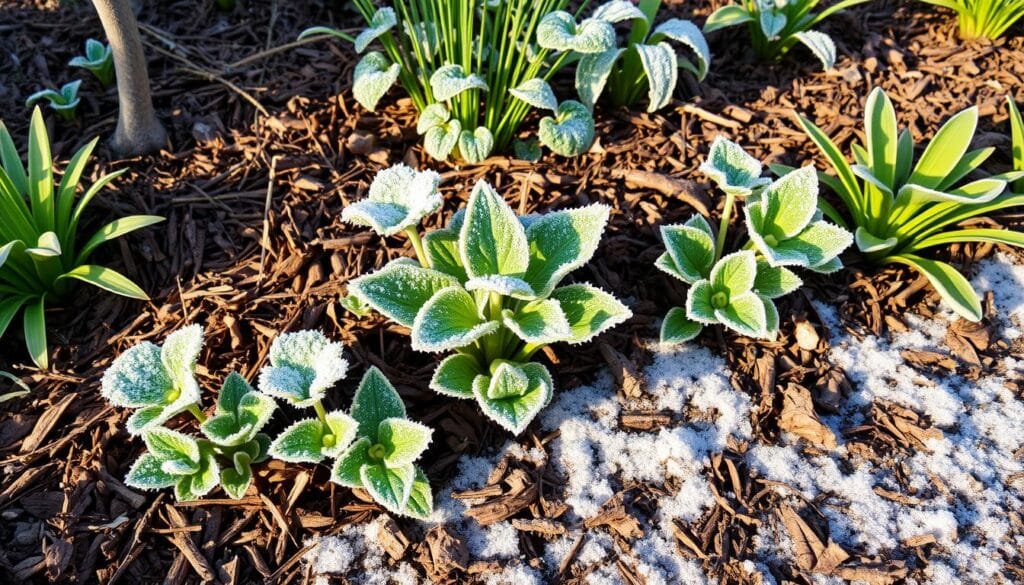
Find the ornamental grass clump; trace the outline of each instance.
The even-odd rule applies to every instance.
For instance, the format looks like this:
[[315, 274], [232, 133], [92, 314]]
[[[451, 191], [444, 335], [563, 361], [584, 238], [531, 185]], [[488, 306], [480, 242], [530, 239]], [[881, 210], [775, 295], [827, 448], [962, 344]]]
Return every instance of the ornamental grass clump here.
[[[680, 68], [690, 71], [700, 81], [706, 76], [711, 57], [709, 48], [699, 28], [691, 22], [674, 18], [668, 19], [655, 26], [655, 20], [662, 0], [641, 0], [638, 5], [622, 0], [613, 0], [593, 10], [590, 17], [579, 23], [569, 12], [557, 11], [544, 17], [538, 28], [537, 43], [544, 49], [575, 53], [580, 57], [576, 69], [576, 87], [581, 103], [592, 109], [607, 86], [611, 102], [618, 107], [636, 105], [646, 91], [648, 99], [647, 112], [653, 112], [667, 105], [676, 87]], [[624, 45], [620, 47], [613, 25], [628, 21], [631, 26]], [[694, 54], [694, 61], [680, 55], [668, 41], [682, 44]]]
[[822, 0], [740, 0], [739, 4], [723, 6], [710, 15], [703, 28], [705, 34], [724, 28], [743, 24], [747, 25], [755, 53], [761, 60], [778, 61], [799, 43], [805, 45], [819, 60], [825, 70], [832, 69], [836, 59], [836, 46], [827, 34], [810, 29], [833, 14], [869, 0], [842, 0], [817, 13], [812, 12]]
[[[713, 142], [708, 158], [699, 168], [727, 195], [717, 235], [704, 216], [695, 215], [681, 225], [662, 226], [661, 231], [666, 250], [655, 262], [658, 268], [688, 285], [685, 307], [676, 307], [670, 310], [662, 325], [661, 340], [666, 343], [681, 343], [694, 339], [706, 325], [720, 324], [744, 336], [773, 339], [779, 327], [779, 314], [773, 300], [797, 289], [803, 283], [792, 268], [801, 268], [820, 273], [834, 272], [842, 266], [838, 255], [852, 243], [852, 236], [844, 229], [824, 220], [818, 208], [818, 179], [813, 167], [805, 167], [773, 182], [761, 177], [762, 165], [736, 144], [719, 137]], [[736, 198], [744, 201], [746, 242], [730, 253], [726, 253], [727, 234]]]
[[[201, 390], [194, 374], [203, 343], [203, 329], [194, 324], [169, 335], [161, 348], [147, 341], [128, 350], [115, 360], [103, 377], [101, 393], [113, 405], [135, 410], [125, 425], [129, 434], [141, 437], [148, 448], [132, 466], [124, 483], [143, 490], [173, 487], [178, 500], [195, 500], [208, 494], [219, 485], [231, 499], [242, 499], [253, 482], [252, 466], [271, 457], [287, 462], [319, 463], [333, 458], [332, 480], [344, 486], [364, 489], [379, 503], [391, 512], [424, 519], [432, 513], [432, 492], [424, 472], [413, 463], [430, 444], [431, 429], [408, 419], [399, 394], [376, 368], [370, 368], [358, 386], [350, 413], [326, 410], [323, 403], [327, 391], [347, 375], [348, 364], [342, 354], [342, 347], [315, 330], [281, 334], [271, 344], [268, 364], [259, 373], [259, 392], [237, 373], [228, 374], [218, 394], [214, 411], [210, 417], [203, 412]], [[263, 431], [278, 410], [277, 399], [295, 408], [312, 408], [316, 416], [294, 422], [273, 439]], [[164, 426], [179, 414], [190, 413], [199, 424], [200, 435], [196, 437]]]
[[[865, 145], [852, 144], [854, 164], [850, 164], [833, 141], [808, 119], [800, 116], [800, 124], [831, 165], [837, 176], [822, 175], [821, 179], [838, 196], [843, 211], [822, 202], [821, 209], [832, 221], [855, 228], [856, 244], [868, 262], [877, 265], [904, 264], [924, 275], [946, 303], [959, 315], [971, 321], [982, 319], [981, 300], [965, 277], [950, 264], [918, 255], [923, 250], [955, 243], [988, 242], [1024, 247], [1024, 234], [1012, 230], [957, 226], [963, 222], [1000, 210], [1024, 205], [1024, 196], [1005, 191], [1007, 185], [1024, 177], [1019, 165], [1018, 171], [971, 180], [966, 179], [994, 153], [994, 147], [969, 149], [978, 123], [978, 108], [972, 107], [955, 115], [940, 128], [920, 156], [916, 156], [913, 138], [908, 130], [899, 131], [894, 107], [883, 90], [877, 87], [869, 96], [865, 109]], [[1015, 126], [1019, 137], [1021, 133], [1018, 117]], [[1022, 136], [1016, 144], [1021, 148]]]
[[[394, 83], [399, 82], [420, 112], [417, 130], [423, 136], [426, 153], [438, 160], [454, 158], [475, 164], [491, 154], [505, 152], [519, 134], [520, 127], [532, 108], [552, 112], [541, 118], [537, 138], [554, 152], [568, 157], [584, 153], [594, 140], [594, 125], [589, 110], [573, 100], [559, 101], [547, 81], [569, 61], [570, 52], [555, 56], [535, 43], [539, 25], [545, 15], [566, 8], [569, 0], [398, 0], [378, 9], [371, 0], [355, 0], [355, 5], [368, 22], [368, 28], [354, 38], [340, 31], [323, 27], [308, 28], [300, 37], [328, 33], [353, 43], [357, 53], [366, 53], [355, 67], [352, 92], [359, 103], [372, 111]], [[376, 42], [380, 49], [366, 52]], [[522, 152], [535, 148], [523, 145]]]
[[[488, 183], [479, 181], [474, 188], [466, 208], [454, 214], [447, 227], [420, 236], [414, 228], [404, 227], [412, 240], [419, 261], [400, 257], [375, 272], [349, 282], [347, 306], [369, 307], [411, 330], [412, 349], [425, 352], [450, 353], [436, 369], [429, 386], [441, 395], [476, 400], [484, 413], [509, 431], [520, 434], [553, 396], [553, 380], [544, 365], [530, 361], [537, 351], [554, 342], [582, 343], [632, 316], [630, 310], [610, 294], [589, 284], [560, 284], [565, 277], [588, 262], [597, 248], [610, 210], [601, 204], [519, 218]], [[435, 201], [436, 175], [400, 166], [380, 172], [370, 189], [371, 197], [377, 188], [377, 202], [388, 200], [394, 208], [360, 202], [344, 211], [343, 219], [359, 225], [368, 225], [384, 236], [437, 209], [417, 202]], [[433, 185], [432, 191], [423, 192], [401, 187], [406, 184]], [[404, 183], [392, 180], [397, 174], [404, 177]]]
[[967, 40], [980, 38], [995, 39], [1000, 37], [1017, 21], [1024, 17], [1024, 0], [921, 0], [924, 2], [955, 11], [958, 16], [959, 34], [962, 39]]
[[112, 269], [88, 263], [90, 257], [99, 246], [131, 232], [163, 221], [162, 217], [142, 215], [120, 218], [102, 227], [84, 243], [80, 243], [79, 228], [88, 206], [104, 187], [122, 174], [123, 170], [102, 177], [79, 196], [78, 191], [85, 167], [97, 140], [92, 140], [78, 151], [67, 164], [60, 181], [56, 182], [48, 135], [40, 110], [35, 107], [30, 124], [27, 169], [22, 163], [15, 145], [5, 126], [0, 122], [0, 338], [22, 308], [23, 312], [25, 342], [34, 363], [43, 368], [49, 367], [45, 315], [45, 307], [70, 299], [75, 290], [74, 282], [81, 281], [126, 297], [145, 300], [147, 296], [136, 284]]
[[104, 88], [110, 87], [115, 79], [112, 51], [110, 46], [94, 39], [87, 39], [85, 46], [85, 54], [76, 56], [69, 61], [68, 66], [86, 69], [94, 75]]

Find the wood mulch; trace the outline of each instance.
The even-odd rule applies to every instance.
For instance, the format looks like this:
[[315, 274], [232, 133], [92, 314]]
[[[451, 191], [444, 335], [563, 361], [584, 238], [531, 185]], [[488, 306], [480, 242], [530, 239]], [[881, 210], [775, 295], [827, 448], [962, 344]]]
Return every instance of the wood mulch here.
[[[437, 429], [426, 471], [436, 487], [446, 484], [460, 456], [494, 449], [509, 438], [470, 403], [440, 400], [425, 387], [435, 358], [412, 352], [402, 329], [377, 317], [354, 319], [337, 302], [347, 280], [411, 250], [403, 239], [387, 241], [339, 222], [341, 208], [362, 196], [375, 171], [399, 161], [425, 166], [409, 100], [389, 97], [380, 113], [368, 113], [355, 104], [348, 85], [355, 59], [350, 49], [334, 42], [309, 43], [279, 51], [309, 25], [358, 26], [347, 4], [241, 0], [234, 13], [219, 13], [210, 0], [147, 1], [141, 17], [158, 111], [167, 125], [173, 147], [153, 157], [116, 161], [101, 147], [90, 178], [119, 167], [131, 169], [94, 207], [93, 219], [139, 212], [165, 215], [167, 224], [102, 249], [96, 260], [119, 267], [153, 294], [151, 303], [132, 302], [83, 288], [71, 305], [49, 312], [53, 371], [31, 370], [17, 332], [0, 341], [0, 368], [22, 376], [32, 392], [2, 404], [0, 430], [0, 581], [17, 583], [304, 582], [308, 569], [300, 560], [312, 538], [372, 519], [383, 512], [363, 494], [336, 488], [324, 467], [267, 463], [258, 468], [256, 486], [242, 501], [174, 502], [170, 493], [138, 493], [119, 482], [143, 446], [122, 431], [127, 413], [109, 407], [98, 395], [99, 377], [117, 354], [141, 340], [159, 340], [186, 323], [204, 323], [208, 340], [198, 373], [204, 388], [214, 389], [231, 369], [251, 379], [263, 364], [271, 339], [281, 331], [315, 327], [346, 343], [357, 371], [376, 364], [396, 383], [413, 416]], [[611, 224], [595, 260], [576, 275], [630, 300], [636, 317], [589, 346], [545, 353], [561, 389], [587, 381], [605, 364], [618, 373], [626, 396], [643, 383], [630, 375], [644, 358], [639, 340], [656, 336], [658, 321], [672, 304], [682, 304], [681, 290], [652, 267], [661, 250], [657, 227], [722, 204], [695, 170], [716, 133], [738, 140], [762, 159], [797, 165], [820, 158], [795, 124], [793, 111], [807, 114], [845, 146], [860, 133], [862, 101], [874, 84], [886, 87], [915, 136], [930, 135], [952, 112], [977, 104], [983, 117], [977, 143], [1000, 147], [995, 165], [1009, 165], [1005, 94], [1024, 100], [1024, 40], [1019, 26], [998, 43], [962, 44], [949, 15], [919, 4], [881, 0], [856, 7], [824, 23], [842, 55], [834, 72], [821, 73], [809, 55], [798, 52], [778, 66], [751, 63], [743, 31], [725, 31], [710, 38], [714, 57], [709, 78], [660, 113], [598, 109], [598, 141], [590, 154], [571, 160], [548, 155], [535, 165], [496, 156], [475, 167], [435, 165], [444, 175], [445, 210], [426, 222], [433, 228], [462, 204], [473, 182], [486, 177], [524, 212], [550, 210], [600, 201], [613, 207]], [[825, 450], [836, 441], [818, 419], [855, 387], [825, 358], [828, 336], [808, 299], [827, 298], [838, 304], [846, 326], [862, 335], [903, 329], [903, 312], [933, 313], [938, 299], [913, 273], [900, 269], [871, 270], [851, 255], [843, 272], [816, 280], [781, 303], [782, 335], [775, 343], [757, 342], [709, 329], [699, 341], [727, 359], [735, 386], [752, 396], [756, 440], [771, 444], [786, 430]], [[812, 572], [884, 583], [919, 574], [928, 563], [928, 543], [907, 543], [916, 563], [866, 557], [833, 543], [810, 511], [791, 508], [737, 461], [745, 445], [716, 457], [706, 474], [723, 498], [699, 523], [676, 526], [680, 555], [702, 559], [709, 574], [726, 584], [746, 582], [739, 565], [752, 555], [750, 524], [772, 517], [783, 523], [798, 549], [797, 565], [772, 568], [778, 578], [806, 584]], [[0, 10], [0, 110], [15, 137], [25, 135], [24, 97], [42, 87], [62, 84], [80, 74], [64, 64], [101, 30], [88, 2], [5, 0]], [[530, 540], [563, 533], [564, 504], [541, 487], [544, 468], [510, 459], [494, 470], [485, 497], [466, 513], [483, 524], [510, 517], [523, 535], [523, 555], [537, 555]], [[472, 582], [489, 567], [469, 557], [457, 536], [438, 526], [415, 544], [408, 537], [416, 522], [388, 521], [386, 550], [437, 582]], [[915, 412], [878, 403], [870, 425], [855, 430], [851, 439], [862, 457], [884, 462], [887, 452], [915, 449], [932, 430]], [[908, 356], [913, 366], [983, 376], [994, 357], [1015, 349], [998, 345], [987, 327], [956, 326], [948, 354]], [[55, 152], [65, 158], [86, 139], [113, 131], [116, 95], [86, 78], [79, 122], [51, 127]], [[644, 498], [665, 486], [627, 485], [585, 529], [607, 531], [626, 544], [642, 525]], [[623, 417], [622, 426], [644, 433], [680, 421], [681, 413], [634, 412]], [[667, 2], [665, 12], [700, 21], [723, 1]], [[939, 254], [967, 267], [993, 250], [986, 246], [955, 246]], [[570, 584], [586, 574], [567, 557], [558, 577]], [[332, 406], [348, 406], [353, 388], [349, 382], [331, 397]], [[643, 583], [624, 558], [618, 565], [625, 583]], [[997, 219], [1019, 230], [1021, 214]], [[527, 432], [522, 440], [531, 448], [545, 443]], [[286, 426], [289, 412], [272, 424]]]

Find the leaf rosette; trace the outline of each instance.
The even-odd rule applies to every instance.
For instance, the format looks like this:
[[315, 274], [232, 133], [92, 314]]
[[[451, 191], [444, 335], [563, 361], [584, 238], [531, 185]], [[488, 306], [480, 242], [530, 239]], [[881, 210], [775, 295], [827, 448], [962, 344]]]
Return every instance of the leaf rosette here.
[[400, 164], [382, 171], [375, 177], [368, 191], [367, 198], [345, 207], [342, 214], [342, 220], [352, 224], [371, 227], [378, 235], [389, 236], [415, 226], [426, 216], [436, 211], [441, 207], [443, 200], [438, 190], [440, 177], [435, 171], [416, 171], [407, 166]]
[[213, 445], [206, 441], [198, 441], [182, 433], [160, 427], [147, 429], [142, 435], [148, 450], [134, 463], [125, 479], [125, 484], [131, 487], [148, 490], [167, 488], [173, 486], [176, 498], [180, 501], [196, 500], [206, 495], [216, 487], [220, 480], [220, 469], [215, 457]]
[[319, 331], [301, 331], [279, 335], [271, 345], [269, 352], [269, 365], [262, 369], [259, 376], [259, 388], [261, 392], [286, 401], [296, 407], [309, 407], [323, 399], [327, 390], [344, 377], [348, 368], [348, 363], [342, 355], [343, 345], [330, 341]]

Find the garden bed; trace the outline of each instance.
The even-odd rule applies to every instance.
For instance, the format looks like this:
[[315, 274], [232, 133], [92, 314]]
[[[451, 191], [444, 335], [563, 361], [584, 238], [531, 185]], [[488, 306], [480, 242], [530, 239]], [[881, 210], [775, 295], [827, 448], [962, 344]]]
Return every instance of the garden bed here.
[[[558, 388], [553, 403], [516, 442], [469, 402], [442, 400], [426, 387], [436, 359], [410, 349], [402, 328], [377, 317], [356, 318], [338, 303], [346, 282], [395, 256], [378, 236], [340, 222], [341, 208], [361, 196], [377, 170], [398, 162], [429, 166], [418, 144], [412, 103], [400, 99], [373, 115], [354, 103], [348, 83], [355, 61], [348, 47], [326, 41], [275, 52], [309, 25], [358, 26], [357, 14], [297, 3], [249, 1], [228, 16], [197, 0], [161, 2], [142, 17], [158, 114], [166, 121], [174, 150], [139, 159], [115, 160], [102, 148], [92, 177], [120, 167], [131, 169], [96, 206], [113, 214], [152, 213], [167, 216], [167, 224], [100, 252], [153, 296], [149, 304], [88, 292], [49, 316], [52, 372], [30, 370], [21, 340], [10, 334], [0, 342], [0, 368], [25, 378], [31, 393], [2, 404], [0, 427], [0, 573], [16, 582], [289, 582], [330, 574], [354, 582], [402, 581], [659, 583], [710, 581], [737, 583], [857, 579], [872, 582], [1012, 582], [1023, 578], [1021, 505], [1022, 312], [1020, 257], [988, 245], [954, 246], [938, 254], [962, 264], [988, 298], [981, 328], [953, 320], [913, 271], [891, 268], [873, 273], [850, 253], [842, 273], [811, 278], [801, 291], [780, 300], [781, 336], [771, 343], [708, 329], [696, 342], [672, 352], [655, 346], [660, 318], [684, 298], [652, 263], [663, 250], [657, 226], [682, 221], [702, 205], [714, 210], [722, 201], [696, 170], [715, 135], [726, 135], [762, 160], [797, 165], [820, 158], [794, 120], [793, 110], [811, 118], [844, 146], [859, 131], [864, 98], [875, 85], [885, 88], [915, 136], [932, 135], [948, 116], [972, 104], [980, 107], [979, 143], [997, 146], [996, 165], [1010, 166], [1005, 96], [1023, 87], [1024, 41], [1014, 33], [995, 43], [962, 44], [949, 17], [920, 4], [883, 1], [857, 6], [823, 23], [840, 48], [836, 69], [823, 74], [809, 58], [765, 67], [749, 60], [742, 30], [712, 35], [713, 67], [693, 100], [678, 100], [655, 115], [599, 106], [595, 147], [572, 160], [548, 153], [536, 164], [498, 156], [465, 168], [428, 162], [442, 174], [445, 206], [426, 223], [435, 228], [461, 206], [475, 180], [485, 178], [524, 214], [600, 202], [613, 209], [608, 230], [595, 259], [575, 275], [626, 299], [635, 318], [583, 347], [554, 346], [545, 356]], [[267, 462], [246, 499], [175, 503], [170, 494], [138, 492], [120, 482], [143, 446], [123, 433], [124, 412], [108, 406], [98, 394], [101, 374], [125, 348], [196, 322], [206, 325], [207, 341], [199, 382], [213, 388], [231, 368], [253, 380], [278, 332], [314, 327], [345, 343], [354, 372], [376, 365], [394, 382], [414, 418], [435, 428], [435, 440], [422, 461], [437, 495], [436, 525], [391, 517], [372, 501], [330, 482], [327, 467]], [[42, 85], [63, 80], [64, 63], [101, 29], [90, 6], [14, 0], [0, 8], [0, 111], [14, 136], [26, 135], [24, 98]], [[65, 160], [86, 138], [113, 130], [116, 94], [86, 85], [79, 123], [51, 128], [56, 156]], [[700, 21], [721, 3], [666, 3], [671, 14]], [[349, 405], [356, 375], [327, 399], [334, 406]], [[995, 219], [1019, 231], [1022, 216], [1008, 214]]]

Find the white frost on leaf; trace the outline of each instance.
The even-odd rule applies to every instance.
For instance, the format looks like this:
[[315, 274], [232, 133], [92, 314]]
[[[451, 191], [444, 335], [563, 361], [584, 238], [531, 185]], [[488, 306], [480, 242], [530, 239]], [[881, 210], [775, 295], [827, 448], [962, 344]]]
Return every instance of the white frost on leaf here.
[[837, 54], [835, 45], [831, 38], [827, 34], [811, 30], [798, 32], [794, 36], [812, 52], [819, 60], [822, 64], [824, 70], [832, 69], [835, 63]]
[[589, 149], [595, 138], [594, 120], [588, 107], [581, 103], [571, 100], [566, 100], [559, 105], [555, 115], [542, 118], [539, 123], [538, 137], [543, 144], [559, 155], [570, 157], [580, 155]]
[[556, 11], [548, 14], [542, 18], [537, 28], [537, 42], [542, 48], [559, 51], [574, 51], [581, 54], [599, 53], [604, 52], [615, 47], [615, 32], [612, 24], [604, 20], [592, 18], [587, 19], [577, 25], [572, 14], [564, 11]]
[[487, 91], [488, 87], [485, 81], [479, 75], [466, 73], [461, 65], [455, 64], [449, 64], [439, 68], [430, 76], [430, 85], [434, 98], [438, 101], [448, 101], [465, 91], [476, 89]]
[[390, 30], [397, 25], [397, 18], [394, 9], [389, 7], [383, 7], [378, 9], [371, 19], [369, 26], [358, 35], [355, 40], [354, 47], [357, 54], [362, 52], [375, 40]]
[[344, 377], [348, 368], [348, 363], [343, 356], [343, 345], [331, 341], [318, 331], [307, 330], [282, 334], [275, 338], [269, 350], [269, 364], [262, 369], [259, 376], [259, 390], [271, 396], [283, 399], [297, 407], [308, 407], [323, 399], [327, 390]]
[[548, 82], [541, 78], [534, 78], [524, 82], [517, 87], [508, 90], [511, 95], [536, 108], [554, 111], [558, 108], [558, 102]]
[[438, 210], [443, 205], [443, 199], [438, 189], [441, 177], [434, 171], [417, 171], [403, 164], [399, 164], [378, 172], [369, 189], [367, 198], [345, 207], [342, 213], [342, 220], [355, 225], [369, 226], [377, 233], [383, 236], [389, 236], [415, 226], [426, 216]]
[[754, 190], [770, 183], [770, 179], [761, 177], [762, 167], [761, 162], [744, 151], [741, 146], [720, 135], [713, 140], [707, 159], [700, 165], [699, 170], [715, 182], [722, 191], [741, 197], [745, 197], [751, 194]]
[[393, 63], [383, 54], [379, 52], [370, 52], [365, 55], [355, 67], [353, 75], [353, 95], [358, 102], [368, 110], [375, 111], [377, 103], [388, 91], [398, 78], [402, 67], [397, 63]]

